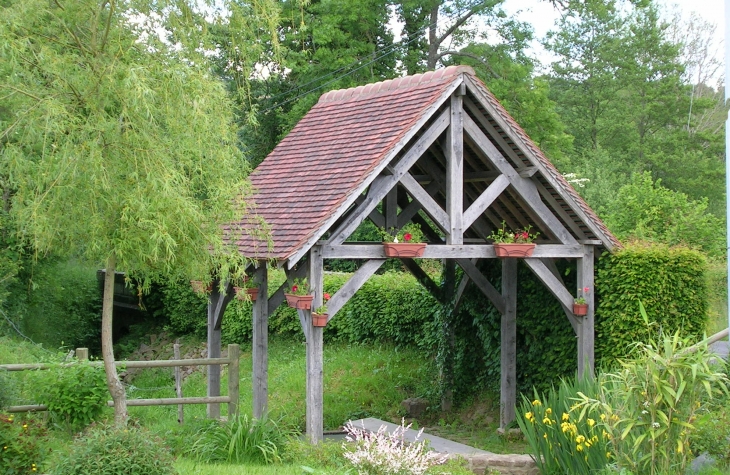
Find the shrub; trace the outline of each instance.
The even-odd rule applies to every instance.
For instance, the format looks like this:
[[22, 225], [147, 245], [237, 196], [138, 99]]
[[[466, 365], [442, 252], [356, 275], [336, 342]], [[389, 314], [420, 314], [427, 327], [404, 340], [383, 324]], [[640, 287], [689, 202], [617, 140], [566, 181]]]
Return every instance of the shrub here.
[[74, 441], [69, 454], [61, 459], [52, 472], [55, 475], [172, 475], [177, 473], [173, 466], [173, 459], [160, 440], [141, 429], [134, 428], [124, 429], [119, 429], [107, 426], [92, 427]]
[[260, 419], [250, 418], [247, 414], [237, 414], [224, 423], [213, 421], [210, 425], [199, 432], [191, 451], [199, 461], [206, 463], [224, 462], [229, 463], [268, 463], [281, 462], [280, 450], [291, 431], [282, 428], [274, 421], [265, 416]]
[[34, 417], [30, 416], [22, 417], [17, 417], [11, 414], [0, 413], [0, 472], [4, 475], [16, 475], [37, 473], [46, 452], [42, 449], [42, 443], [46, 436], [46, 432], [42, 423]]

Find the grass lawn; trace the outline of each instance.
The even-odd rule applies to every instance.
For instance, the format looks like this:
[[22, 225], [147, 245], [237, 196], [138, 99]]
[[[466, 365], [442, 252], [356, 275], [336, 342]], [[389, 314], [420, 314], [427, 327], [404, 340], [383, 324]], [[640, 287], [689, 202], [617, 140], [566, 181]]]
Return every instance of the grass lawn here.
[[301, 475], [307, 473], [302, 469], [301, 465], [286, 465], [282, 464], [258, 466], [256, 465], [238, 465], [216, 464], [202, 464], [190, 459], [181, 458], [176, 461], [175, 466], [180, 475]]

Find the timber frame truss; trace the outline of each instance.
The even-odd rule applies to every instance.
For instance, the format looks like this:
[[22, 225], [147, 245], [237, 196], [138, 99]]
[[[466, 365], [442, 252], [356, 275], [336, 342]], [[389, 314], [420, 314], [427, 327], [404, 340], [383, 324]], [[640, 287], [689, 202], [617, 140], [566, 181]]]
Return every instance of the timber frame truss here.
[[[420, 225], [429, 243], [422, 258], [442, 260], [445, 270], [461, 266], [463, 277], [450, 296], [422, 270], [415, 259], [402, 259], [403, 265], [443, 304], [452, 301], [458, 305], [467, 285], [473, 283], [491, 302], [501, 315], [501, 369], [500, 426], [504, 427], [515, 418], [516, 380], [517, 258], [502, 258], [502, 283], [500, 291], [479, 271], [478, 262], [483, 259], [496, 259], [495, 250], [486, 237], [504, 222], [509, 229], [530, 227], [539, 234], [533, 256], [522, 260], [550, 291], [562, 306], [577, 338], [578, 375], [592, 374], [594, 363], [594, 259], [596, 247], [605, 245], [596, 229], [578, 207], [558, 201], [560, 197], [550, 171], [516, 140], [510, 138], [510, 125], [493, 108], [473, 78], [463, 74], [418, 129], [371, 177], [349, 202], [345, 210], [328, 221], [325, 229], [288, 259], [277, 263], [285, 268], [288, 281], [268, 298], [267, 260], [258, 261], [253, 277], [260, 291], [253, 308], [253, 415], [258, 418], [267, 411], [268, 379], [267, 317], [284, 301], [284, 291], [294, 278], [307, 277], [314, 295], [313, 308], [323, 304], [323, 268], [325, 259], [356, 259], [364, 262], [328, 303], [329, 320], [334, 318], [355, 293], [386, 261], [381, 243], [355, 243], [346, 241], [364, 220], [371, 219], [378, 227], [399, 228], [412, 221]], [[307, 345], [306, 431], [311, 441], [316, 443], [323, 437], [323, 328], [312, 326], [311, 311], [297, 310]], [[233, 293], [230, 283], [223, 294], [216, 285], [209, 303], [208, 321], [210, 358], [220, 354], [220, 326], [223, 312]], [[572, 309], [574, 294], [564, 284], [556, 266], [556, 259], [577, 259], [577, 289], [590, 288], [584, 295], [588, 304], [588, 315], [576, 318]], [[220, 395], [220, 371], [212, 366], [209, 375], [209, 396]], [[209, 416], [218, 416], [217, 405], [209, 405]]]

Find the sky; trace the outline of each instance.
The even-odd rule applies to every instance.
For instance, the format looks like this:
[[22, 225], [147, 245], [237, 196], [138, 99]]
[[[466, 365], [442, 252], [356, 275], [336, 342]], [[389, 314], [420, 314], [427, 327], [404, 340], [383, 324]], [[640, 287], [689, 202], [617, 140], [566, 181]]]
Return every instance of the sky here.
[[[724, 61], [724, 53], [723, 42], [725, 31], [725, 19], [729, 16], [725, 11], [725, 0], [657, 0], [664, 10], [672, 11], [675, 7], [681, 11], [683, 19], [688, 17], [694, 11], [705, 20], [716, 25], [715, 37], [718, 46], [717, 50], [718, 58]], [[558, 17], [556, 10], [546, 0], [506, 0], [502, 7], [509, 13], [520, 12], [517, 17], [533, 26], [536, 38], [542, 38], [554, 25]], [[549, 63], [549, 58], [539, 45], [535, 45], [536, 54], [543, 63]]]

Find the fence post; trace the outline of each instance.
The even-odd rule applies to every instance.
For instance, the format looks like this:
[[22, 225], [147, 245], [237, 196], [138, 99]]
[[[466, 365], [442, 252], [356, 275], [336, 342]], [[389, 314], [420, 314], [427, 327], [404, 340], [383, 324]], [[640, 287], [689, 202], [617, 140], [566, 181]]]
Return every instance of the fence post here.
[[[176, 395], [178, 398], [182, 398], [181, 375], [181, 366], [175, 366], [174, 369], [175, 385]], [[183, 424], [184, 420], [184, 407], [181, 403], [178, 407], [178, 420], [179, 424]], [[180, 346], [179, 341], [173, 345], [174, 354], [173, 358], [176, 360], [180, 360]]]
[[77, 348], [75, 351], [76, 358], [80, 361], [84, 361], [88, 360], [88, 348]]
[[238, 411], [239, 395], [239, 386], [240, 380], [239, 376], [240, 348], [238, 344], [228, 344], [228, 357], [230, 361], [228, 367], [228, 393], [230, 400], [228, 404], [228, 420], [230, 421], [234, 415], [236, 415]]

